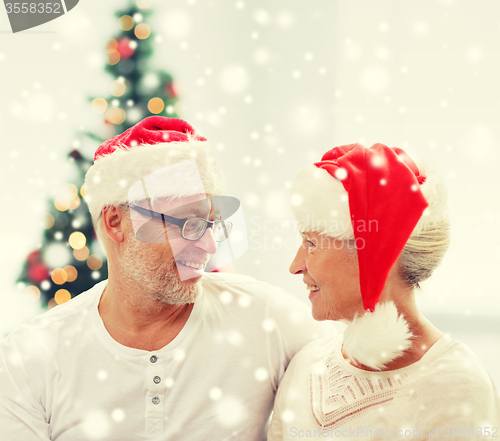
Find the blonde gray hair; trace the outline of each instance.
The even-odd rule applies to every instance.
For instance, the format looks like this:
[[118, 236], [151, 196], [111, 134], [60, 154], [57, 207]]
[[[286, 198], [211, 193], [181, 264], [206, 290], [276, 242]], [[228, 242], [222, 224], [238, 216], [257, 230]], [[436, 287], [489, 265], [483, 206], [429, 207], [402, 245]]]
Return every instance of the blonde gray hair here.
[[[420, 283], [428, 279], [440, 264], [450, 245], [450, 222], [448, 216], [446, 218], [434, 224], [429, 225], [422, 231], [417, 234], [412, 235], [408, 240], [396, 263], [399, 265], [399, 273], [404, 283], [414, 288], [420, 288]], [[349, 239], [343, 240], [345, 253], [357, 262], [357, 251], [354, 236]]]
[[420, 288], [420, 283], [428, 279], [440, 264], [450, 245], [450, 220], [447, 218], [429, 226], [418, 234], [410, 237], [405, 246], [399, 258], [400, 273], [405, 282], [415, 288]]

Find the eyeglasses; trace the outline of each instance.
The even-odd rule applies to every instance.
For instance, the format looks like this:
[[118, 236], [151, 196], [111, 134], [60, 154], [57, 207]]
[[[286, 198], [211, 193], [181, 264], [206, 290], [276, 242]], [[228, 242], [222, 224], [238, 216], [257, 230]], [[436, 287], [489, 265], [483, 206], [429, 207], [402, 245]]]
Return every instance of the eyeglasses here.
[[131, 206], [130, 207], [139, 213], [147, 217], [179, 226], [181, 230], [181, 235], [183, 239], [193, 241], [198, 240], [202, 238], [207, 228], [212, 228], [214, 237], [217, 242], [221, 242], [227, 239], [232, 228], [232, 222], [220, 220], [210, 221], [196, 217], [192, 217], [181, 219], [173, 217], [137, 206]]

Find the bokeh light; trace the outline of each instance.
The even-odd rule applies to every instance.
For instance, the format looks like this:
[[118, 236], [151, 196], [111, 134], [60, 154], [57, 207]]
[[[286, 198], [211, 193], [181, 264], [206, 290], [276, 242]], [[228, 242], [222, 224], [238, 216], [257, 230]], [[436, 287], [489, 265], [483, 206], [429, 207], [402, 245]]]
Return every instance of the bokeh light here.
[[107, 63], [111, 65], [113, 65], [119, 62], [120, 58], [120, 54], [118, 51], [118, 43], [116, 39], [110, 39], [107, 44], [106, 47], [106, 51], [108, 58]]
[[70, 204], [69, 208], [73, 210], [79, 207], [79, 206], [81, 202], [80, 197], [79, 199], [78, 195], [75, 195], [75, 196], [72, 200]]
[[118, 44], [117, 40], [112, 38], [112, 39], [109, 40], [107, 45], [106, 48], [106, 52], [109, 53], [107, 54], [112, 53], [118, 49]]
[[54, 226], [55, 220], [52, 214], [48, 213], [46, 214], [45, 225], [45, 229], [50, 229]]
[[33, 285], [32, 286], [28, 286], [25, 291], [26, 294], [34, 301], [35, 301], [39, 300], [40, 296], [40, 292], [39, 288]]
[[157, 97], [153, 97], [155, 98], [150, 99], [148, 103], [148, 109], [151, 113], [156, 114], [158, 114], [162, 112], [165, 106], [165, 105], [162, 99]]
[[149, 37], [151, 33], [151, 29], [150, 28], [147, 24], [143, 23], [139, 24], [135, 28], [134, 32], [137, 38], [141, 39], [145, 39]]
[[[43, 251], [43, 262], [50, 268], [62, 267], [66, 265], [70, 262], [71, 257], [71, 253], [70, 249], [67, 245], [60, 242], [51, 242]], [[63, 234], [59, 231], [55, 234], [60, 233], [62, 239]]]
[[74, 266], [68, 265], [64, 267], [64, 270], [67, 274], [67, 282], [71, 282], [75, 281], [78, 275], [78, 271], [77, 270]]
[[103, 261], [103, 260], [99, 255], [93, 254], [87, 259], [87, 264], [90, 269], [94, 270], [98, 270], [102, 267]]
[[109, 122], [113, 124], [118, 125], [124, 122], [126, 117], [126, 114], [124, 110], [120, 108], [114, 107], [110, 107], [106, 113], [106, 118]]
[[160, 86], [160, 79], [156, 73], [152, 72], [151, 72], [147, 74], [140, 80], [140, 84], [139, 86], [141, 91], [146, 94], [147, 93], [152, 91], [158, 87]]
[[90, 253], [90, 252], [87, 246], [85, 246], [80, 249], [76, 250], [76, 248], [73, 252], [73, 254], [76, 259], [80, 261], [85, 261], [88, 257]]
[[113, 65], [117, 64], [120, 60], [121, 57], [119, 52], [117, 51], [115, 51], [111, 53], [108, 53], [108, 57], [107, 62], [109, 65]]
[[117, 97], [122, 95], [124, 94], [126, 90], [126, 86], [125, 82], [121, 79], [112, 82], [110, 89], [111, 90], [111, 94]]
[[66, 184], [66, 189], [70, 192], [75, 195], [77, 195], [78, 191], [77, 187], [73, 184], [69, 183], [71, 184]]
[[91, 109], [95, 112], [99, 114], [101, 114], [105, 112], [107, 108], [107, 101], [103, 98], [96, 98], [92, 101], [91, 105]]
[[64, 284], [67, 280], [67, 274], [65, 270], [61, 268], [57, 268], [53, 270], [51, 274], [51, 278], [54, 283], [58, 285], [60, 285]]
[[67, 198], [63, 197], [60, 195], [59, 195], [55, 198], [54, 202], [54, 206], [60, 211], [65, 211], [70, 208], [69, 207], [70, 202]]
[[82, 233], [78, 231], [74, 231], [69, 237], [68, 241], [70, 245], [73, 249], [78, 250], [82, 248], [86, 245], [86, 236]]
[[59, 289], [55, 294], [54, 299], [56, 303], [56, 304], [60, 305], [67, 302], [67, 301], [71, 300], [71, 295], [68, 290], [63, 289]]
[[134, 21], [132, 17], [128, 15], [123, 15], [119, 20], [119, 26], [122, 31], [127, 31], [133, 28], [134, 24]]
[[76, 209], [80, 204], [80, 199], [78, 196], [78, 191], [77, 187], [73, 184], [67, 184], [60, 193], [59, 193], [54, 202], [55, 207], [60, 211], [65, 211], [69, 209]]

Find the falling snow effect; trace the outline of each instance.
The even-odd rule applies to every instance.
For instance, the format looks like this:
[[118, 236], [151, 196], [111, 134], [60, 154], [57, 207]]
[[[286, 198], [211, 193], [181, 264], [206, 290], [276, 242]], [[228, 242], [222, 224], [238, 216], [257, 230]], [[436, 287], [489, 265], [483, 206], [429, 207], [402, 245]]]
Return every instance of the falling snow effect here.
[[[498, 99], [495, 86], [499, 74], [493, 56], [498, 35], [497, 22], [487, 27], [488, 14], [483, 15], [488, 32], [486, 36], [461, 23], [469, 15], [467, 7], [452, 0], [440, 0], [436, 10], [410, 9], [397, 18], [384, 8], [366, 19], [348, 12], [356, 12], [356, 6], [347, 5], [343, 22], [335, 22], [327, 3], [319, 4], [317, 13], [322, 19], [313, 22], [314, 10], [303, 11], [290, 4], [284, 9], [258, 8], [247, 1], [235, 1], [226, 20], [233, 22], [245, 15], [250, 26], [231, 34], [239, 51], [231, 53], [230, 46], [213, 39], [199, 18], [205, 11], [201, 1], [190, 0], [179, 6], [167, 6], [157, 13], [165, 51], [161, 58], [178, 73], [187, 98], [199, 100], [184, 116], [202, 114], [200, 130], [210, 133], [212, 146], [216, 147], [234, 192], [239, 192], [249, 214], [274, 219], [289, 219], [287, 183], [304, 163], [310, 150], [321, 152], [341, 142], [388, 142], [402, 147], [404, 142], [445, 166], [458, 215], [454, 226], [458, 239], [474, 224], [475, 244], [487, 241], [493, 245], [481, 251], [485, 280], [477, 287], [476, 269], [470, 271], [459, 256], [475, 254], [472, 243], [456, 240], [457, 257], [449, 257], [440, 279], [427, 289], [430, 294], [421, 298], [429, 312], [457, 313], [453, 326], [475, 345], [475, 351], [495, 369], [500, 363], [491, 348], [498, 344], [498, 335], [493, 333], [476, 338], [466, 333], [469, 328], [477, 329], [484, 311], [498, 311], [494, 276], [500, 250], [495, 229], [498, 217], [491, 205], [491, 190], [499, 186], [493, 166], [497, 161], [500, 136], [491, 115]], [[66, 143], [64, 134], [50, 141], [50, 148], [39, 158], [36, 144], [23, 145], [18, 129], [9, 139], [8, 126], [27, 119], [38, 127], [44, 124], [54, 132], [59, 131], [66, 112], [65, 126], [87, 114], [61, 96], [59, 81], [53, 86], [43, 79], [43, 71], [34, 70], [40, 85], [21, 84], [7, 102], [0, 123], [9, 144], [16, 147], [14, 154], [9, 150], [2, 176], [7, 180], [6, 189], [23, 176], [35, 184], [41, 177], [33, 178], [33, 165], [23, 163], [27, 152], [33, 152], [35, 162], [51, 171], [64, 152], [56, 145]], [[68, 27], [68, 20], [56, 30], [62, 35], [48, 46], [47, 62], [59, 62], [51, 54], [67, 59], [71, 51], [85, 53], [84, 66], [99, 71], [104, 61], [103, 55], [94, 51], [100, 43], [84, 46], [80, 33], [88, 28], [91, 11], [81, 11], [81, 20]], [[300, 296], [300, 288], [285, 277], [292, 249], [282, 254], [270, 249], [265, 253], [252, 253], [240, 269], [283, 286]], [[88, 415], [86, 421], [97, 421], [97, 427], [126, 421], [131, 415], [120, 408], [104, 414]], [[219, 301], [226, 306], [234, 304], [248, 312], [252, 300], [221, 292]], [[46, 250], [48, 258], [60, 266], [68, 264], [68, 249], [55, 248]], [[0, 56], [1, 65], [18, 61], [21, 55], [4, 49]], [[143, 117], [139, 108], [127, 103], [127, 122]], [[246, 346], [230, 344], [241, 339], [230, 332], [223, 334], [222, 341], [236, 348]], [[275, 144], [266, 142], [264, 124], [274, 126]], [[202, 40], [223, 53], [221, 57], [211, 57], [201, 44]], [[153, 74], [144, 84], [144, 91], [152, 90], [159, 81]], [[254, 366], [248, 359], [251, 375], [258, 381], [262, 367]], [[3, 302], [8, 315], [25, 307]], [[36, 191], [17, 198], [29, 207]], [[284, 410], [283, 420], [293, 421], [293, 411]], [[95, 29], [95, 38], [102, 39], [109, 31]], [[170, 377], [163, 382], [168, 388], [175, 387], [174, 379]], [[107, 439], [100, 430], [89, 435]], [[24, 56], [34, 58], [33, 50], [28, 48]], [[5, 81], [9, 88], [16, 88], [16, 81]], [[21, 243], [16, 239], [8, 249], [14, 249]], [[17, 225], [5, 227], [9, 236]], [[43, 290], [51, 285], [45, 280], [39, 287]], [[452, 276], [457, 273], [464, 274], [459, 282]], [[62, 234], [55, 233], [54, 239], [62, 241]], [[224, 31], [222, 20], [214, 23]], [[100, 382], [97, 369], [91, 373]], [[126, 103], [119, 100], [115, 104], [125, 107]], [[295, 196], [291, 203], [302, 204]], [[286, 38], [286, 47], [278, 38]], [[85, 96], [91, 91], [77, 91]], [[470, 292], [476, 301], [470, 303]], [[212, 74], [204, 72], [208, 65]]]
[[111, 427], [111, 422], [109, 418], [104, 411], [100, 410], [91, 410], [83, 417], [82, 426], [82, 430], [89, 439], [94, 440], [106, 439], [110, 433]]
[[247, 419], [247, 412], [241, 399], [235, 397], [227, 396], [229, 397], [224, 397], [217, 401], [216, 408], [216, 413], [218, 421], [224, 426], [232, 427], [233, 426], [239, 426], [246, 417]]
[[223, 69], [220, 75], [219, 80], [220, 87], [226, 92], [230, 94], [240, 94], [246, 90], [250, 82], [250, 77], [248, 71], [242, 66], [232, 65], [224, 68]]
[[186, 11], [180, 10], [173, 10], [166, 14], [162, 20], [163, 27], [166, 36], [174, 40], [180, 40], [186, 38], [190, 33], [192, 29], [193, 25], [193, 21], [190, 15]]

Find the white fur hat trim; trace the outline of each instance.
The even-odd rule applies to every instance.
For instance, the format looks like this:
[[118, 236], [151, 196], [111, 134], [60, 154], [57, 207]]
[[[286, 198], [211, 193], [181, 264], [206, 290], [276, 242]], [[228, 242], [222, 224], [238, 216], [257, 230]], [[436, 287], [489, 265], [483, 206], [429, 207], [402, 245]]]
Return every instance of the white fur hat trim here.
[[366, 312], [350, 321], [342, 320], [347, 326], [343, 336], [343, 348], [348, 358], [367, 367], [377, 370], [381, 370], [391, 361], [401, 356], [411, 345], [412, 334], [406, 321], [399, 313], [394, 303], [391, 301], [377, 304], [374, 313]]
[[[298, 223], [301, 232], [315, 232], [340, 239], [354, 238], [349, 208], [348, 195], [340, 180], [331, 176], [329, 172], [314, 165], [309, 165], [300, 172], [295, 179], [290, 190], [292, 211]], [[426, 176], [426, 180], [420, 187], [423, 194], [429, 204], [411, 235], [417, 235], [431, 225], [448, 218], [447, 199], [447, 193], [445, 185], [439, 175], [423, 166], [419, 169], [421, 174]]]
[[172, 142], [138, 146], [131, 148], [125, 147], [97, 160], [87, 171], [85, 179], [85, 199], [92, 217], [96, 218], [105, 206], [127, 203], [129, 199], [129, 190], [136, 182], [158, 170], [174, 164], [190, 160], [195, 160], [199, 174], [188, 173], [184, 175], [177, 173], [176, 185], [166, 185], [163, 194], [157, 191], [156, 196], [180, 197], [194, 194], [200, 190], [197, 184], [196, 188], [190, 185], [191, 181], [198, 182], [200, 178], [206, 194], [218, 195], [223, 193], [224, 185], [224, 177], [207, 142], [192, 140], [185, 142]]
[[293, 183], [291, 190], [291, 199], [292, 211], [299, 225], [299, 230], [303, 232], [316, 232], [342, 239], [353, 237], [353, 231], [350, 219], [348, 196], [340, 180], [332, 177], [326, 170], [319, 168], [314, 165], [309, 165], [298, 174]]

